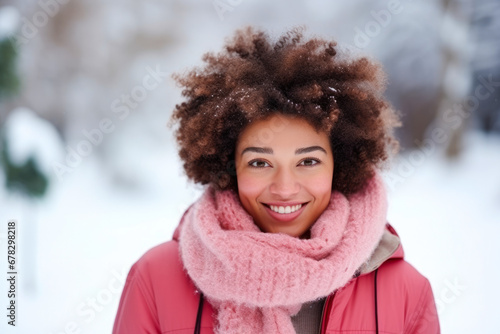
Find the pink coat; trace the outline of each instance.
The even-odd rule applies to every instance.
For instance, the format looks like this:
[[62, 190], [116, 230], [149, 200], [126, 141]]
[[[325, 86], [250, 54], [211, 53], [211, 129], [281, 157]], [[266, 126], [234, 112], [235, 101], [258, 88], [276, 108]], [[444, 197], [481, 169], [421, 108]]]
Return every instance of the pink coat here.
[[[324, 308], [321, 333], [341, 334], [362, 334], [375, 333], [377, 313], [379, 333], [390, 334], [409, 333], [435, 334], [440, 333], [439, 321], [431, 287], [428, 280], [404, 260], [404, 253], [400, 243], [397, 248], [381, 260], [378, 269], [374, 268], [353, 279], [345, 286], [327, 298]], [[164, 334], [168, 333], [183, 334], [194, 333], [200, 296], [192, 282], [186, 274], [180, 260], [178, 242], [178, 231], [175, 232], [173, 240], [159, 245], [146, 252], [131, 268], [122, 294], [113, 329], [113, 334]], [[213, 310], [209, 303], [204, 302], [201, 323], [201, 333], [213, 333]], [[377, 311], [375, 307], [375, 272], [377, 279]], [[388, 223], [386, 227], [391, 234], [398, 236], [395, 231]]]

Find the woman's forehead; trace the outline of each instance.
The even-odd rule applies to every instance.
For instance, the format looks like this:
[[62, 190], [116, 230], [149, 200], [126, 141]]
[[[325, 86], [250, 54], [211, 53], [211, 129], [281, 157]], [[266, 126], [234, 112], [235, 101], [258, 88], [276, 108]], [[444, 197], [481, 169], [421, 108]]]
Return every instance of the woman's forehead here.
[[282, 115], [273, 115], [272, 117], [250, 123], [242, 132], [238, 140], [237, 147], [240, 151], [250, 146], [266, 147], [276, 145], [285, 146], [302, 147], [309, 144], [316, 144], [323, 141], [328, 142], [328, 137], [326, 133], [317, 131], [308, 121], [302, 118], [293, 117]]

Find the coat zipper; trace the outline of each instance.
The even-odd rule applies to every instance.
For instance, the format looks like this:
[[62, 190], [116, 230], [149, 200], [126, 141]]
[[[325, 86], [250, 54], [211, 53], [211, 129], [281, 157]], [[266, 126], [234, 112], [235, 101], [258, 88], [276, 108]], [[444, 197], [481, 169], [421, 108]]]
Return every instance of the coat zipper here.
[[326, 319], [326, 312], [331, 309], [330, 305], [331, 305], [335, 296], [336, 292], [334, 294], [330, 295], [327, 297], [323, 306], [322, 314], [320, 324], [321, 324], [320, 329], [320, 333], [318, 334], [324, 334], [326, 330], [326, 323], [324, 323]]

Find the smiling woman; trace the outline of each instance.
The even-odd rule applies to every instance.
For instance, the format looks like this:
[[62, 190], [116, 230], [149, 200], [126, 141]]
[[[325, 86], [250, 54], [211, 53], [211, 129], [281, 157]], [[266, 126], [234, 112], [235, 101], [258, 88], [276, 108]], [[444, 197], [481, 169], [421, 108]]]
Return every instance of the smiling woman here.
[[382, 164], [398, 147], [391, 130], [399, 124], [397, 115], [383, 97], [384, 75], [379, 64], [365, 57], [356, 57], [333, 42], [317, 38], [305, 40], [300, 29], [289, 31], [274, 42], [266, 33], [249, 28], [238, 32], [221, 53], [204, 55], [206, 66], [176, 77], [184, 89], [185, 101], [174, 109], [173, 122], [179, 124], [176, 135], [187, 176], [195, 182], [207, 185], [203, 195], [186, 211], [172, 240], [155, 247], [142, 256], [130, 270], [113, 329], [113, 334], [192, 333], [299, 333], [439, 333], [439, 322], [429, 281], [405, 261], [400, 239], [386, 219], [387, 203], [384, 184], [379, 174]]
[[[303, 236], [326, 208], [330, 200], [332, 190], [333, 166], [333, 157], [328, 135], [325, 131], [318, 132], [304, 119], [286, 117], [278, 113], [267, 119], [252, 123], [241, 134], [237, 142], [235, 155], [238, 192], [241, 203], [262, 231], [275, 233], [280, 232], [296, 237]], [[286, 127], [271, 132], [271, 136], [264, 139], [257, 136], [261, 129], [270, 129], [272, 124], [277, 123], [286, 124]]]

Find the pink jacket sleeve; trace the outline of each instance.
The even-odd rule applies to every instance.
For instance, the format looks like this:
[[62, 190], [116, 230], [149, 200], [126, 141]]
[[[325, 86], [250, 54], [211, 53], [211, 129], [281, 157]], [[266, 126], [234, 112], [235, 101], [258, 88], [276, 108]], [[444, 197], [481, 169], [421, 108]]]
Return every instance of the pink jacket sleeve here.
[[137, 268], [138, 264], [136, 262], [132, 267], [128, 275], [122, 294], [113, 329], [113, 334], [160, 334], [159, 324], [156, 307], [150, 285], [145, 284], [144, 280]]
[[420, 303], [418, 310], [406, 333], [411, 334], [440, 334], [440, 328], [437, 310], [432, 290], [430, 283], [426, 279], [426, 283], [422, 292]]

